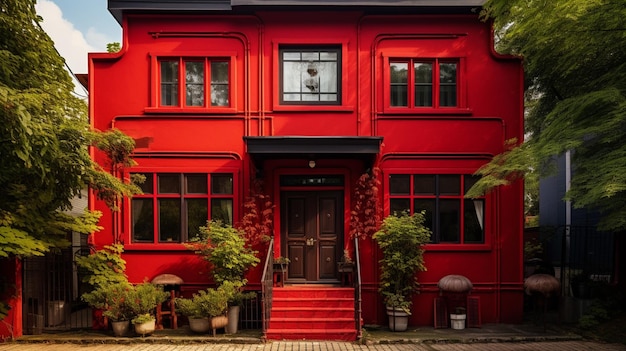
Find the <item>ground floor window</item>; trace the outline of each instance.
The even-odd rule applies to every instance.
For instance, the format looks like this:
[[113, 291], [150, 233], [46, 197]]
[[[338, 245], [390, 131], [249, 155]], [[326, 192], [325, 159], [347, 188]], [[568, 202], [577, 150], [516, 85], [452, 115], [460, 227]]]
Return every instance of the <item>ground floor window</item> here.
[[138, 243], [173, 243], [187, 241], [199, 234], [199, 227], [205, 226], [208, 219], [220, 220], [224, 223], [232, 225], [233, 219], [234, 194], [233, 189], [233, 174], [173, 173], [141, 173], [146, 179], [141, 186], [143, 194], [134, 196], [131, 201], [131, 241]]
[[465, 194], [477, 180], [477, 177], [470, 175], [448, 174], [390, 174], [389, 179], [390, 214], [406, 211], [412, 213], [424, 211], [426, 218], [426, 224], [431, 230], [433, 234], [431, 239], [433, 243], [484, 243], [485, 198], [470, 199], [464, 198]]

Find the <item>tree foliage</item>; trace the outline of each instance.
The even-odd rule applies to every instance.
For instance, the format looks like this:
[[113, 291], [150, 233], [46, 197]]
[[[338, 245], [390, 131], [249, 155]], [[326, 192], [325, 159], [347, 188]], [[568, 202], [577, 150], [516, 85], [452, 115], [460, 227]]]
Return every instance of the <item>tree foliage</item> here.
[[128, 182], [121, 181], [102, 169], [90, 157], [89, 146], [100, 146], [108, 157], [115, 156], [114, 161], [127, 165], [134, 145], [132, 139], [116, 131], [99, 133], [90, 129], [85, 101], [73, 95], [73, 85], [62, 58], [54, 48], [52, 41], [39, 25], [42, 20], [35, 12], [34, 0], [3, 0], [0, 4], [0, 155], [0, 188], [4, 192], [0, 199], [0, 257], [42, 255], [52, 248], [67, 245], [66, 236], [68, 232], [91, 233], [99, 229], [97, 222], [100, 214], [88, 212], [81, 216], [71, 216], [64, 211], [71, 209], [73, 198], [81, 195], [81, 191], [89, 187], [95, 190], [97, 195], [112, 205], [119, 196], [135, 194], [139, 189]]
[[626, 228], [626, 48], [625, 6], [623, 0], [567, 0], [555, 1], [521, 0], [488, 0], [481, 16], [494, 21], [499, 51], [523, 56], [526, 78], [527, 116], [526, 123], [529, 140], [519, 147], [510, 149], [494, 159], [492, 163], [480, 170], [480, 174], [488, 176], [478, 186], [488, 187], [505, 184], [521, 174], [537, 171], [548, 175], [556, 156], [572, 150], [574, 168], [570, 190], [567, 196], [575, 206], [599, 210], [602, 215], [601, 229], [617, 230]]

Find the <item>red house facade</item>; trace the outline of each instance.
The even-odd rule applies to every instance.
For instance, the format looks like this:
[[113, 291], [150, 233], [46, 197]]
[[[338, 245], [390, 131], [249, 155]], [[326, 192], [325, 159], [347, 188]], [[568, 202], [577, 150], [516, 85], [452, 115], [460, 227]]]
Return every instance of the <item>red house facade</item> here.
[[[521, 182], [500, 188], [480, 199], [464, 199], [464, 192], [475, 182], [474, 171], [504, 149], [506, 139], [523, 139], [523, 77], [521, 60], [495, 53], [491, 25], [478, 19], [482, 1], [279, 1], [237, 0], [227, 1], [109, 0], [109, 10], [124, 28], [121, 52], [89, 54], [89, 104], [93, 127], [100, 130], [119, 129], [136, 140], [135, 165], [116, 176], [129, 178], [134, 172], [146, 176], [141, 195], [122, 201], [120, 212], [113, 212], [92, 196], [88, 207], [104, 212], [100, 224], [104, 229], [90, 237], [96, 248], [116, 242], [124, 243], [129, 279], [137, 283], [164, 273], [176, 274], [184, 280], [183, 293], [210, 286], [206, 265], [183, 245], [207, 219], [219, 219], [236, 226], [245, 214], [244, 202], [257, 182], [273, 203], [273, 255], [290, 258], [285, 284], [320, 289], [341, 284], [337, 265], [346, 249], [354, 253], [350, 217], [355, 205], [355, 188], [361, 175], [376, 171], [380, 182], [379, 201], [383, 217], [397, 211], [426, 211], [427, 224], [434, 233], [424, 255], [428, 271], [419, 273], [420, 294], [415, 295], [409, 325], [433, 325], [438, 280], [449, 274], [462, 274], [472, 281], [482, 323], [518, 323], [523, 319], [522, 260], [523, 191]], [[372, 238], [359, 239], [361, 323], [385, 325], [387, 321], [378, 286], [380, 252]], [[250, 272], [248, 288], [261, 291], [265, 252], [261, 253], [261, 265]], [[94, 154], [95, 160], [108, 168], [104, 155]]]

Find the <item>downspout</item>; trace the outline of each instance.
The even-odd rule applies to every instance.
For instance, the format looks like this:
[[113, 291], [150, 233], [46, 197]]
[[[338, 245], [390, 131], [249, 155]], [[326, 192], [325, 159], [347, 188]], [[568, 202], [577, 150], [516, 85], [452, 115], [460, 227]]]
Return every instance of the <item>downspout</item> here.
[[265, 96], [263, 87], [264, 81], [264, 71], [263, 67], [264, 61], [263, 51], [264, 23], [261, 18], [256, 14], [255, 17], [259, 23], [258, 26], [258, 38], [259, 54], [258, 63], [258, 89], [259, 103], [258, 101], [259, 109], [259, 130], [258, 132], [259, 136], [263, 136], [265, 132], [264, 130], [265, 116], [265, 107], [264, 100]]

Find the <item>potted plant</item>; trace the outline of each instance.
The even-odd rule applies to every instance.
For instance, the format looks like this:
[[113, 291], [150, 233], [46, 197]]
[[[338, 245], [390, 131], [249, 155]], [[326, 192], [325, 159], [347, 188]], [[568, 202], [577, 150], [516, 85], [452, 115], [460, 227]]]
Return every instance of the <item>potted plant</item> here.
[[338, 263], [338, 271], [341, 273], [345, 273], [352, 272], [354, 268], [354, 261], [353, 261], [349, 250], [345, 249], [343, 255], [341, 259]]
[[92, 307], [103, 311], [103, 316], [110, 320], [113, 332], [115, 336], [125, 336], [128, 332], [133, 313], [129, 301], [129, 292], [133, 287], [127, 282], [123, 282], [102, 286], [82, 295], [83, 300]]
[[[227, 284], [235, 284], [237, 292], [242, 292], [247, 281], [244, 277], [246, 272], [252, 267], [256, 266], [260, 260], [256, 257], [257, 251], [254, 250], [247, 244], [244, 231], [223, 223], [220, 221], [212, 220], [207, 222], [207, 227], [200, 227], [200, 235], [186, 244], [186, 246], [200, 256], [210, 264], [213, 281], [217, 284], [218, 290], [223, 285], [222, 292], [231, 291], [233, 286]], [[231, 313], [233, 321], [230, 322], [238, 325], [238, 311]], [[228, 296], [235, 298], [234, 293]]]
[[188, 317], [190, 330], [197, 333], [203, 333], [208, 332], [211, 328], [209, 320], [209, 316], [213, 309], [209, 305], [213, 303], [213, 298], [212, 293], [208, 290], [201, 290], [190, 298], [176, 298], [175, 302], [178, 310], [182, 314]]
[[[127, 287], [129, 283], [125, 272], [126, 262], [122, 257], [123, 249], [123, 245], [119, 244], [105, 245], [103, 248], [92, 253], [86, 256], [77, 256], [75, 260], [77, 266], [86, 272], [82, 280], [93, 288], [81, 296], [94, 310], [94, 318], [99, 328], [108, 328], [108, 320], [115, 321], [126, 317], [121, 316], [127, 312], [106, 311], [111, 308], [116, 308], [116, 303], [123, 301], [126, 296], [127, 290], [121, 288], [122, 286]], [[117, 301], [114, 301], [116, 294], [122, 294]], [[120, 291], [115, 291], [111, 289], [120, 288]], [[119, 308], [124, 307], [120, 305]]]
[[465, 329], [466, 315], [466, 309], [463, 307], [455, 307], [455, 312], [450, 314], [451, 328], [454, 329], [460, 330], [461, 329]]
[[274, 258], [273, 262], [274, 282], [274, 286], [283, 286], [286, 278], [286, 274], [288, 266], [290, 262], [289, 258], [280, 256]]
[[226, 283], [216, 289], [208, 289], [206, 294], [207, 310], [209, 317], [209, 321], [210, 327], [213, 331], [213, 336], [216, 336], [216, 329], [221, 328], [225, 328], [228, 324], [228, 318], [227, 314], [229, 297], [233, 295], [232, 288], [233, 287]]
[[412, 215], [404, 213], [398, 215], [390, 215], [384, 219], [380, 228], [373, 236], [382, 252], [383, 256], [379, 262], [381, 274], [379, 291], [382, 295], [389, 317], [389, 324], [392, 331], [405, 331], [408, 324], [408, 317], [411, 313], [412, 297], [417, 291], [419, 284], [416, 276], [417, 272], [426, 270], [423, 255], [424, 251], [423, 245], [430, 242], [431, 231], [423, 225], [425, 219], [423, 213], [416, 213]]
[[134, 326], [136, 333], [143, 336], [153, 333], [155, 329], [155, 312], [157, 305], [166, 301], [169, 296], [167, 292], [163, 291], [162, 287], [156, 285], [149, 282], [144, 282], [135, 286], [130, 290], [128, 299], [130, 308], [133, 311], [134, 317], [131, 321]]
[[239, 314], [242, 306], [245, 300], [256, 297], [256, 292], [250, 292], [246, 293], [243, 289], [248, 280], [234, 282], [225, 281], [217, 288], [226, 295], [228, 307], [227, 311], [228, 323], [226, 330], [227, 333], [235, 334], [238, 330]]

